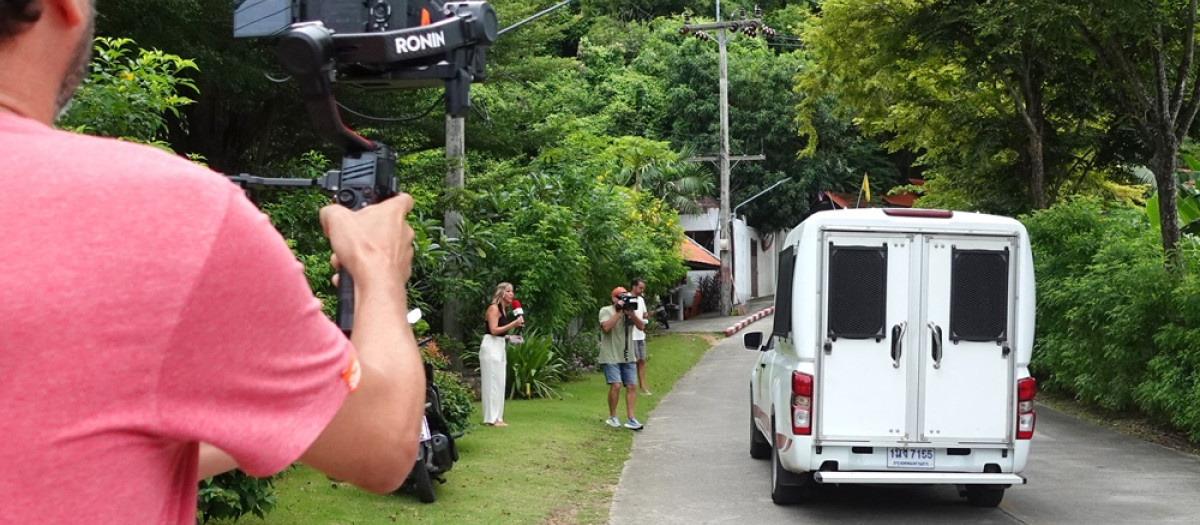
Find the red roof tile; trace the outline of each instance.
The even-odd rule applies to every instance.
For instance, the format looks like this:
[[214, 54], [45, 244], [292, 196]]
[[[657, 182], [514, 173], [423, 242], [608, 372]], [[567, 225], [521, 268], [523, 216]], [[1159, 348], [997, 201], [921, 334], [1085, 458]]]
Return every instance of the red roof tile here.
[[900, 207], [911, 208], [916, 200], [917, 195], [909, 191], [905, 191], [894, 195], [886, 195], [882, 197], [883, 201], [893, 206]]
[[685, 235], [682, 247], [682, 254], [685, 264], [694, 269], [718, 269], [721, 265], [720, 260], [707, 250]]

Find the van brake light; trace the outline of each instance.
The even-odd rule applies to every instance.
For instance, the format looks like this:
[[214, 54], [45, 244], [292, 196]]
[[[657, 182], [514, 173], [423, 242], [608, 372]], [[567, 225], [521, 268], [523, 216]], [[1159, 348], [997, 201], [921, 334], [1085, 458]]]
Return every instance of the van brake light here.
[[882, 211], [889, 216], [927, 218], [951, 218], [953, 215], [953, 211], [945, 210], [923, 209], [895, 208], [887, 208]]
[[813, 408], [812, 398], [813, 394], [813, 376], [796, 371], [792, 373], [792, 425], [793, 435], [812, 435]]
[[1036, 381], [1032, 378], [1024, 378], [1017, 381], [1017, 439], [1031, 439], [1033, 435], [1036, 421], [1036, 413], [1033, 407], [1033, 403], [1036, 396]]

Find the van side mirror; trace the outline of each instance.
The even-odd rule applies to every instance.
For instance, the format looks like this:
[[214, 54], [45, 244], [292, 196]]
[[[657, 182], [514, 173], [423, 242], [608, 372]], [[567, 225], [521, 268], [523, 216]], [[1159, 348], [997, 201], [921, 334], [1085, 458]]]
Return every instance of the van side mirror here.
[[749, 332], [743, 335], [743, 343], [745, 348], [751, 350], [760, 351], [761, 349], [763, 336], [762, 332]]

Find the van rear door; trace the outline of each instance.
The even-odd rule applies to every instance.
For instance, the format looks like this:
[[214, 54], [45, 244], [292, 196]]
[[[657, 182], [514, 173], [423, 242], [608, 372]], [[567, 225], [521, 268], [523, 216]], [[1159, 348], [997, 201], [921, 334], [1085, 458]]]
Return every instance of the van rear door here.
[[821, 332], [823, 342], [819, 358], [817, 429], [820, 440], [845, 441], [902, 442], [906, 440], [905, 432], [915, 414], [908, 395], [911, 366], [902, 346], [896, 349], [901, 355], [893, 356], [891, 331], [905, 329], [904, 323], [910, 317], [911, 293], [912, 237], [907, 235], [834, 232], [826, 235], [822, 248], [825, 279], [822, 288], [823, 318]]
[[920, 432], [921, 442], [1000, 443], [1009, 441], [1013, 415], [1014, 357], [1009, 340], [1011, 321], [1015, 315], [1015, 238], [1003, 237], [928, 235], [924, 237], [925, 279], [924, 316], [920, 325], [923, 340], [920, 364], [922, 407]]

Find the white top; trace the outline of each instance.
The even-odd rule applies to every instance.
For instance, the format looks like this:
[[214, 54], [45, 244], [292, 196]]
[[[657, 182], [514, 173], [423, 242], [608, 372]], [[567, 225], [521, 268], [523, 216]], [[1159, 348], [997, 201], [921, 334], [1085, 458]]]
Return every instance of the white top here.
[[[637, 296], [638, 306], [634, 314], [640, 319], [645, 320], [647, 310], [645, 301], [643, 296]], [[640, 329], [635, 325], [631, 325], [631, 330], [632, 340], [645, 340], [646, 336], [644, 331]]]

